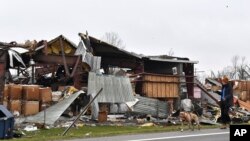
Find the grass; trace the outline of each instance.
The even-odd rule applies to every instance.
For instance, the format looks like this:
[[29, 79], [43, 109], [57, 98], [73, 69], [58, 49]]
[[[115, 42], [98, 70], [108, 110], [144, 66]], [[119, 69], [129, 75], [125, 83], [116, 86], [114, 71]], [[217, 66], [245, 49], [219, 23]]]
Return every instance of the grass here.
[[[26, 140], [33, 141], [43, 141], [62, 140], [80, 138], [98, 137], [107, 136], [119, 135], [132, 134], [147, 133], [160, 132], [179, 131], [180, 126], [176, 125], [172, 125], [170, 126], [164, 126], [166, 127], [160, 126], [145, 127], [133, 126], [93, 126], [95, 127], [90, 126], [86, 126], [75, 128], [70, 129], [65, 136], [62, 136], [63, 131], [64, 133], [65, 128], [54, 128], [47, 130], [46, 129], [30, 132], [25, 132], [26, 136], [24, 136], [20, 138], [15, 138], [11, 140], [24, 141], [28, 141]], [[202, 129], [207, 128], [216, 128], [219, 126], [211, 125], [201, 125]]]

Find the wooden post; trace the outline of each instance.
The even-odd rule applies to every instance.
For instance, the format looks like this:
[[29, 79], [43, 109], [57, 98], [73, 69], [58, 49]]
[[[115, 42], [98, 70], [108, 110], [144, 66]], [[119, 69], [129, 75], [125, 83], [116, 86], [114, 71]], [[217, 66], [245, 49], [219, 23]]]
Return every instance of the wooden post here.
[[5, 78], [6, 69], [7, 53], [8, 53], [7, 50], [1, 49], [0, 50], [0, 105], [1, 105], [3, 104], [4, 94]]
[[167, 101], [168, 108], [169, 114], [170, 116], [172, 114], [173, 110], [173, 99], [172, 98], [168, 98]]

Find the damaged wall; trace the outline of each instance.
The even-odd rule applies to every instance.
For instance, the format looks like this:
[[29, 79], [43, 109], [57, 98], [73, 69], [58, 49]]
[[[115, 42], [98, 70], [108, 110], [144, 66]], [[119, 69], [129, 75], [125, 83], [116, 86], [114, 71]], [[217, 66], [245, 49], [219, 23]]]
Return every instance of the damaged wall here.
[[162, 75], [156, 74], [144, 73], [139, 75], [142, 77], [142, 81], [137, 83], [142, 83], [142, 88], [139, 92], [144, 95], [148, 97], [161, 98], [175, 98], [179, 97], [179, 78], [178, 76], [170, 75]]
[[[169, 75], [173, 75], [173, 68], [176, 67], [179, 72], [183, 72], [182, 71], [179, 63], [164, 62], [156, 61], [145, 61], [144, 66], [145, 66], [144, 68], [144, 72], [150, 73], [165, 74]], [[179, 74], [181, 73], [177, 73]]]
[[7, 58], [7, 51], [3, 49], [0, 48], [0, 104], [3, 104], [3, 95], [4, 91], [5, 77], [6, 66]]
[[139, 101], [132, 107], [132, 111], [131, 112], [133, 113], [149, 115], [156, 117], [162, 118], [166, 118], [168, 116], [169, 112], [168, 105], [166, 101], [161, 101], [156, 99], [144, 97], [137, 95], [136, 96], [136, 97]]
[[88, 94], [95, 93], [101, 88], [103, 88], [102, 95], [98, 96], [96, 100], [99, 102], [108, 103], [122, 103], [130, 101], [134, 101], [134, 98], [132, 88], [130, 81], [128, 77], [122, 77], [110, 75], [99, 75], [95, 73], [91, 72], [89, 72], [88, 85]]

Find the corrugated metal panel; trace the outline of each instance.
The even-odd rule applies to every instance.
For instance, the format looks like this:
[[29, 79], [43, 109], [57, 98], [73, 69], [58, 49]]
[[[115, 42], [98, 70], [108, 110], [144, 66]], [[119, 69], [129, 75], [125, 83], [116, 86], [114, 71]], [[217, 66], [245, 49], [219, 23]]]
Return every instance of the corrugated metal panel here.
[[149, 58], [150, 60], [157, 61], [167, 62], [180, 63], [186, 63], [197, 64], [200, 62], [196, 61], [184, 60], [179, 60], [176, 58], [171, 59], [167, 59], [152, 57], [146, 57], [144, 58]]
[[[207, 93], [202, 92], [201, 95], [201, 97], [202, 101], [206, 101], [211, 104], [216, 105], [218, 105], [219, 106], [216, 101], [211, 98], [211, 97], [206, 94]], [[218, 102], [220, 99], [220, 95], [216, 93], [210, 92], [209, 91], [210, 95], [211, 95], [216, 99], [217, 99]]]
[[[102, 48], [106, 48], [101, 51], [104, 52], [108, 51], [108, 52], [116, 54], [116, 53], [119, 54], [126, 54], [130, 56], [137, 57], [135, 58], [141, 59], [142, 57], [142, 55], [139, 55], [135, 53], [126, 51], [126, 50], [119, 48], [104, 41], [102, 41], [91, 36], [89, 36], [90, 42], [100, 45]], [[83, 34], [84, 33], [79, 33], [79, 35], [82, 39], [86, 38], [87, 35]], [[93, 45], [92, 47], [94, 47], [94, 49], [97, 49], [98, 47], [95, 48]], [[94, 50], [96, 51], [98, 50]], [[100, 51], [99, 53], [101, 53]]]
[[206, 80], [213, 84], [217, 85], [218, 86], [222, 86], [221, 83], [215, 80], [210, 78], [206, 78]]
[[86, 53], [86, 49], [84, 48], [86, 48], [83, 42], [81, 40], [78, 45], [77, 50], [76, 50], [74, 55], [84, 55]]
[[82, 62], [86, 62], [91, 68], [92, 71], [95, 71], [100, 69], [101, 63], [101, 57], [95, 56], [94, 56], [90, 53], [86, 51], [86, 48], [83, 42], [84, 41], [80, 41], [78, 45], [78, 47], [75, 53], [75, 55], [82, 55]]
[[143, 114], [147, 114], [151, 115], [155, 117], [166, 118], [168, 114], [169, 110], [168, 112], [167, 102], [157, 100], [157, 99], [150, 98], [144, 97], [137, 95], [136, 98], [140, 100], [133, 106], [133, 111], [131, 112], [136, 113]]
[[[79, 95], [84, 93], [84, 91], [79, 91], [71, 95], [67, 98], [60, 102], [46, 109], [46, 124], [53, 125], [56, 121], [62, 114], [73, 102]], [[26, 122], [39, 123], [44, 123], [44, 111], [42, 111], [37, 114], [33, 116], [27, 118], [26, 121]]]
[[88, 84], [88, 94], [95, 93], [101, 88], [103, 88], [103, 91], [101, 95], [97, 97], [97, 101], [99, 102], [108, 103], [122, 103], [130, 101], [134, 101], [136, 99], [134, 99], [132, 87], [130, 81], [128, 77], [124, 77], [109, 75], [99, 75], [95, 73], [91, 72], [89, 73]]
[[[99, 108], [97, 100], [94, 100], [92, 104], [91, 102], [91, 110], [92, 108], [91, 117], [93, 119], [97, 119], [98, 117], [99, 112]], [[96, 93], [91, 93], [91, 99], [93, 99], [95, 97]], [[99, 94], [98, 98], [100, 96]]]

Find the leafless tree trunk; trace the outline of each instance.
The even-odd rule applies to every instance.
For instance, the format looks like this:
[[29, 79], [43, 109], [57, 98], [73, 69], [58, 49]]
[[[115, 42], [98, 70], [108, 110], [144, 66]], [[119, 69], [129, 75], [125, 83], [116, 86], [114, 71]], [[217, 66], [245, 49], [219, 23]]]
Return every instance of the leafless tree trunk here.
[[112, 45], [120, 48], [123, 49], [125, 48], [125, 44], [124, 44], [122, 39], [121, 39], [117, 33], [113, 32], [109, 32], [105, 33], [105, 34], [102, 39], [108, 43]]
[[172, 48], [171, 48], [168, 53], [168, 56], [173, 56], [174, 54], [174, 52]]
[[239, 79], [244, 79], [242, 80], [246, 79], [245, 75], [246, 63], [245, 64], [246, 57], [242, 57], [241, 60], [241, 62], [238, 67], [238, 75]]
[[244, 57], [238, 57], [240, 56], [237, 55], [233, 56], [231, 60], [232, 62], [232, 66], [225, 67], [222, 71], [218, 71], [218, 77], [223, 77], [221, 76], [226, 75], [231, 79], [236, 79], [245, 80], [249, 78], [250, 78], [248, 66], [246, 61], [246, 57], [242, 56]]
[[231, 79], [234, 79], [234, 68], [230, 66], [228, 66], [224, 68], [223, 69], [222, 71], [218, 71], [218, 75], [217, 76], [218, 78], [226, 75], [227, 76]]
[[236, 56], [232, 56], [234, 57], [231, 59], [234, 70], [233, 74], [234, 72], [233, 76], [234, 74], [234, 79], [236, 79], [237, 75], [237, 70], [238, 62], [240, 57], [238, 55], [234, 55]]

